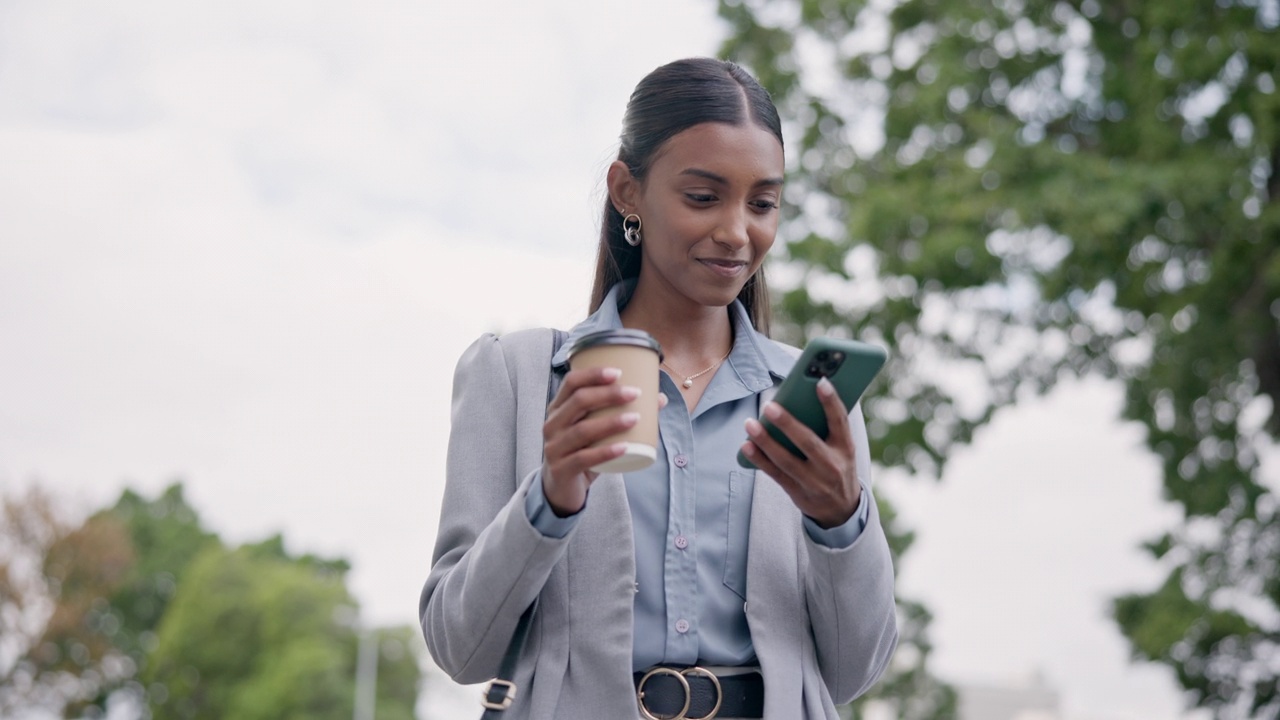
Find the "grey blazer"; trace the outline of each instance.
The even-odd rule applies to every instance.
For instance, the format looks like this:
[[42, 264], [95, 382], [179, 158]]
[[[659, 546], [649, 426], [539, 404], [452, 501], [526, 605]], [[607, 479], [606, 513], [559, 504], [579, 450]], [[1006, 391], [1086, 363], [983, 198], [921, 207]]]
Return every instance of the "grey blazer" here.
[[[459, 683], [477, 683], [494, 677], [521, 613], [536, 599], [538, 604], [516, 675], [518, 697], [506, 715], [513, 719], [595, 720], [639, 718], [632, 676], [634, 561], [630, 512], [621, 475], [603, 475], [595, 481], [577, 526], [563, 539], [544, 537], [527, 519], [523, 500], [542, 462], [542, 433], [550, 372], [552, 332], [544, 329], [480, 337], [462, 356], [455, 372], [445, 494], [432, 567], [420, 598], [420, 617], [426, 643], [435, 661]], [[800, 512], [778, 485], [759, 472], [754, 487], [747, 567], [747, 621], [766, 687], [765, 717], [778, 720], [837, 719], [835, 707], [863, 693], [882, 675], [898, 642], [889, 547], [873, 500], [866, 528], [851, 547], [835, 550], [814, 543], [803, 530]], [[858, 407], [853, 422], [860, 478], [869, 486], [870, 464], [865, 427]]]

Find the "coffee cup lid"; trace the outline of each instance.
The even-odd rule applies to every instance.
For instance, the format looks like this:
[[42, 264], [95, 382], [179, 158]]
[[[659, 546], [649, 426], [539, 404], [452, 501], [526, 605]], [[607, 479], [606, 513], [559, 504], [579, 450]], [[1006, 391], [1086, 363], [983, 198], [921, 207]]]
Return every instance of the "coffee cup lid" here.
[[573, 355], [591, 347], [603, 345], [630, 345], [649, 349], [657, 353], [660, 361], [664, 358], [660, 345], [657, 340], [643, 330], [622, 328], [605, 330], [589, 333], [577, 339], [570, 347], [568, 351], [568, 356], [571, 360]]

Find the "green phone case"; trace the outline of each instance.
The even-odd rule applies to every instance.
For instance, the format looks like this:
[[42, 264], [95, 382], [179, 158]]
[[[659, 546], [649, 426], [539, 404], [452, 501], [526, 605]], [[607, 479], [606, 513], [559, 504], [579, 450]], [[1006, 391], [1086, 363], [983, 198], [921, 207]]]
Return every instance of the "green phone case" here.
[[[816, 377], [810, 371], [815, 364], [829, 364], [820, 360], [823, 353], [843, 353], [843, 361], [828, 378], [834, 386], [847, 412], [854, 406], [886, 362], [887, 352], [881, 347], [858, 341], [824, 337], [811, 340], [806, 346], [787, 377], [779, 388], [774, 400], [824, 440], [829, 431], [826, 415], [817, 392], [816, 386], [820, 376], [827, 373], [822, 368]], [[805, 457], [784, 434], [768, 420], [761, 418], [761, 422], [769, 434], [792, 453], [800, 457]], [[755, 469], [755, 465], [739, 450], [738, 462], [742, 467]]]

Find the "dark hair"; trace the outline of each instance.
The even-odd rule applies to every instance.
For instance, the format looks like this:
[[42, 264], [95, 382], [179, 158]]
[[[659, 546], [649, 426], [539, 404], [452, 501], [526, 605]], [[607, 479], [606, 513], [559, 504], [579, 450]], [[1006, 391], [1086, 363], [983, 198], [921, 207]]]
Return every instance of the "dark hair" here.
[[[658, 68], [641, 80], [630, 97], [624, 118], [618, 159], [627, 165], [633, 177], [642, 181], [664, 142], [683, 131], [701, 123], [716, 122], [739, 126], [751, 121], [772, 133], [782, 143], [781, 123], [776, 109], [768, 93], [750, 74], [734, 63], [711, 58], [690, 58], [676, 61]], [[641, 250], [626, 243], [623, 236], [623, 217], [606, 196], [590, 308], [595, 313], [612, 286], [622, 280], [636, 278], [640, 272]], [[744, 286], [738, 297], [758, 331], [769, 334], [770, 314], [767, 286], [762, 265]]]

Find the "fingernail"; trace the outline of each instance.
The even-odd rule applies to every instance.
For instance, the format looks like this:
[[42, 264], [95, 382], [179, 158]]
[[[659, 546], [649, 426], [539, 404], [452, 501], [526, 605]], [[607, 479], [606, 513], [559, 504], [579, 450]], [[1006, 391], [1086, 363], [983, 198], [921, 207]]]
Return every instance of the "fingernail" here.
[[623, 424], [632, 425], [639, 421], [641, 415], [637, 412], [627, 412], [622, 414], [619, 416]]
[[754, 456], [756, 453], [756, 446], [752, 443], [744, 443], [741, 449], [744, 454], [748, 456]]
[[627, 443], [623, 442], [618, 442], [620, 443], [615, 443], [610, 446], [610, 450], [614, 455], [619, 456], [625, 453], [628, 447]]
[[817, 384], [817, 388], [818, 392], [825, 396], [830, 396], [835, 392], [834, 387], [827, 377], [822, 377]]
[[634, 386], [624, 386], [622, 389], [622, 394], [625, 399], [629, 400], [633, 400], [637, 398], [641, 395], [641, 389]]
[[771, 401], [766, 403], [762, 411], [765, 416], [771, 420], [775, 420], [779, 418], [781, 414], [781, 408], [774, 402]]
[[602, 373], [603, 377], [609, 380], [615, 380], [621, 377], [622, 373], [621, 369], [617, 368], [603, 368]]
[[756, 437], [761, 431], [761, 426], [757, 420], [748, 418], [744, 423], [745, 429], [749, 436]]

